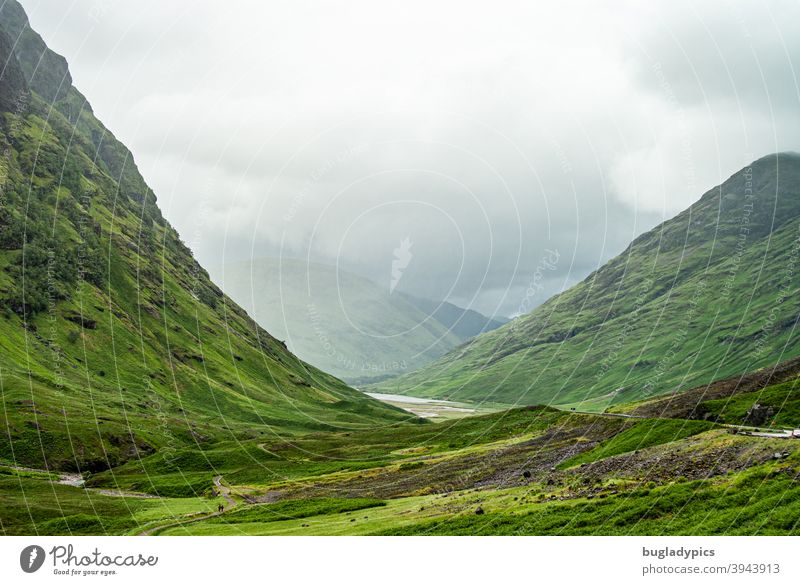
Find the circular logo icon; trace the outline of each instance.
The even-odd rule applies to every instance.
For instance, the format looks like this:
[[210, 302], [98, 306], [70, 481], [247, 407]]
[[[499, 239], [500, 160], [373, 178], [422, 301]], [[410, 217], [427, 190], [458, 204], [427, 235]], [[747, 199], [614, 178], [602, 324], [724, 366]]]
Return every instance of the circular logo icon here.
[[20, 565], [23, 571], [27, 573], [33, 573], [40, 569], [45, 560], [45, 551], [41, 546], [35, 545], [30, 545], [23, 549], [20, 555]]

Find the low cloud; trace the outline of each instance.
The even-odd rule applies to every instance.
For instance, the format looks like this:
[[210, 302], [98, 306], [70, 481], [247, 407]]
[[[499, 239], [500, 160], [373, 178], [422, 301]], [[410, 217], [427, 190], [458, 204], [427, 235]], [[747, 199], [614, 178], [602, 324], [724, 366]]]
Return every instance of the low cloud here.
[[166, 214], [204, 263], [215, 265], [252, 256], [281, 254], [332, 263], [388, 284], [394, 250], [405, 237], [414, 242], [414, 256], [397, 287], [402, 291], [454, 301], [488, 313], [515, 314], [546, 250], [559, 250], [560, 262], [544, 279], [542, 298], [572, 284], [624, 248], [633, 237], [684, 208], [751, 159], [776, 150], [800, 150], [800, 100], [794, 67], [800, 36], [800, 9], [796, 3], [694, 3], [565, 2], [543, 8], [516, 1], [490, 8], [484, 3], [273, 2], [266, 3], [112, 2], [99, 11], [94, 1], [22, 0], [36, 29], [70, 61], [74, 78], [108, 126], [130, 147]]

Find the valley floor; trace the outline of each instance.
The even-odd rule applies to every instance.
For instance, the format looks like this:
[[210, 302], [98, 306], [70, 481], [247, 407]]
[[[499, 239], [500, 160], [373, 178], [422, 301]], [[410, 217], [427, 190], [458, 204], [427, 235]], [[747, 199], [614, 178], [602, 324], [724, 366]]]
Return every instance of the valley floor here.
[[509, 406], [486, 404], [479, 404], [456, 402], [403, 395], [369, 392], [364, 392], [370, 396], [387, 404], [403, 409], [419, 417], [436, 422], [480, 414], [486, 414], [507, 409]]
[[[568, 412], [542, 407], [524, 408], [421, 425], [399, 424], [371, 430], [315, 433], [292, 440], [216, 443], [204, 449], [157, 453], [111, 470], [86, 476], [84, 484], [53, 473], [0, 465], [0, 531], [5, 534], [319, 535], [432, 534], [796, 534], [800, 517], [800, 442], [765, 426], [759, 434], [726, 417], [726, 410], [715, 405], [714, 421]], [[795, 383], [767, 389], [790, 406]], [[729, 399], [735, 412], [742, 398]]]

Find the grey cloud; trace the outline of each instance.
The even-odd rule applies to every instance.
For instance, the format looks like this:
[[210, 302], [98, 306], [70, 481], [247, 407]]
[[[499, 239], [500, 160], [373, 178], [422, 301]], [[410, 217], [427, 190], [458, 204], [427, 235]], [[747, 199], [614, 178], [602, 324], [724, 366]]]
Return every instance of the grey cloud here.
[[663, 91], [666, 83], [681, 104], [707, 106], [720, 100], [730, 102], [744, 109], [759, 108], [763, 114], [787, 108], [796, 111], [800, 94], [795, 58], [800, 52], [800, 38], [797, 34], [797, 24], [800, 20], [800, 6], [795, 2], [732, 2], [692, 3], [684, 0], [662, 7], [657, 16], [636, 38], [638, 46], [630, 46], [641, 82], [657, 91]]
[[769, 151], [800, 148], [798, 99], [793, 71], [800, 26], [795, 3], [705, 3], [566, 2], [541, 7], [514, 1], [495, 11], [478, 2], [406, 3], [401, 6], [357, 0], [331, 3], [299, 2], [112, 2], [98, 14], [95, 1], [23, 0], [35, 27], [70, 61], [74, 77], [107, 125], [131, 147], [163, 210], [203, 263], [216, 266], [228, 260], [279, 254], [337, 264], [383, 283], [388, 278], [394, 249], [405, 236], [413, 240], [413, 257], [400, 286], [405, 292], [450, 300], [488, 313], [515, 314], [546, 250], [559, 250], [559, 264], [546, 274], [535, 304], [573, 283], [625, 248], [632, 238], [685, 207], [748, 161]]

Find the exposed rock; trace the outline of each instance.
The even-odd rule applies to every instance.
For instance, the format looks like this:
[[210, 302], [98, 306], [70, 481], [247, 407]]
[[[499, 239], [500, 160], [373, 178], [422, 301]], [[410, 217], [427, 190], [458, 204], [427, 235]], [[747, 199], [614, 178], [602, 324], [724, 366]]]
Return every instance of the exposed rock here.
[[94, 330], [97, 328], [97, 323], [96, 321], [78, 313], [72, 312], [66, 314], [64, 318], [69, 321], [78, 325], [85, 329]]
[[755, 426], [760, 426], [766, 424], [775, 414], [775, 409], [771, 406], [763, 406], [757, 403], [756, 403], [746, 413], [744, 420], [744, 424]]
[[16, 58], [12, 53], [12, 43], [8, 36], [0, 29], [0, 63], [2, 67], [0, 74], [0, 111], [7, 112], [18, 112], [25, 107], [28, 96], [27, 87], [23, 73]]

